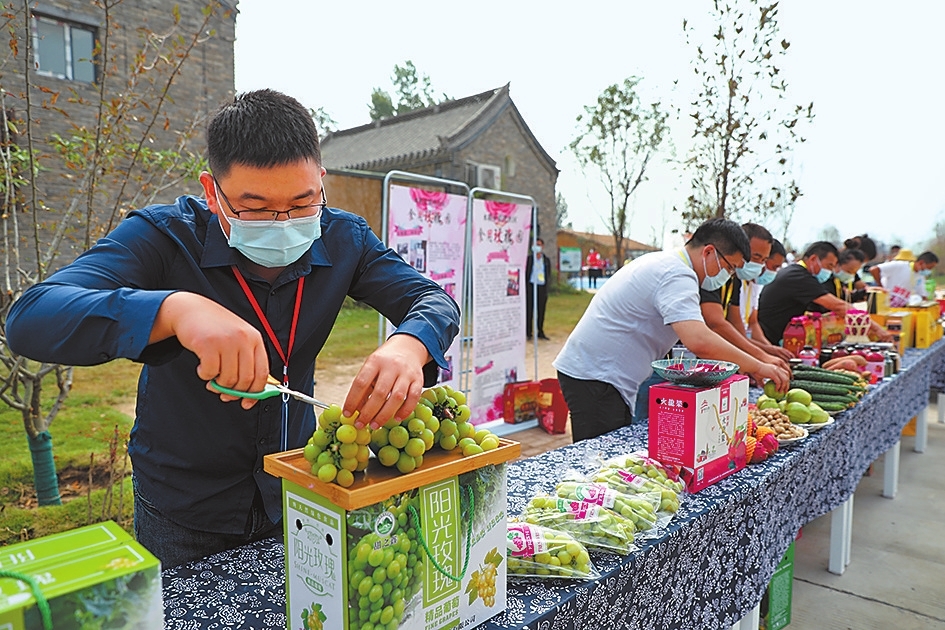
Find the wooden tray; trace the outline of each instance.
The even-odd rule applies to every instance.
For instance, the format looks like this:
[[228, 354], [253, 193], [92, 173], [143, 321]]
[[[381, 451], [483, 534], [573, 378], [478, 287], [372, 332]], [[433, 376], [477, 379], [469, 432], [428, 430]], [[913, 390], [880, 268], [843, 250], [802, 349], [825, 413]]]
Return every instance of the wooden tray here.
[[365, 473], [355, 473], [355, 483], [348, 489], [334, 483], [324, 483], [311, 473], [311, 466], [304, 457], [302, 448], [264, 456], [264, 470], [274, 476], [283, 478], [325, 497], [335, 505], [345, 510], [353, 510], [383, 501], [392, 496], [492, 464], [498, 464], [518, 458], [521, 451], [520, 443], [500, 438], [498, 448], [475, 455], [465, 457], [457, 450], [450, 452], [437, 449], [423, 455], [423, 464], [421, 468], [408, 474], [402, 474], [394, 468], [383, 467], [373, 457]]

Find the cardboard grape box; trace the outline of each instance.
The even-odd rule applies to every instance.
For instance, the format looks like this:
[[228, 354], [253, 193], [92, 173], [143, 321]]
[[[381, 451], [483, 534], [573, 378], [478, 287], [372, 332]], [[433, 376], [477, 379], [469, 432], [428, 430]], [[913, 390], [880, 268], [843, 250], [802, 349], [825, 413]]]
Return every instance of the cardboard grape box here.
[[[58, 630], [90, 627], [88, 623], [107, 623], [107, 627], [116, 629], [159, 630], [164, 627], [160, 566], [159, 561], [145, 549], [127, 535], [107, 544], [104, 540], [116, 532], [110, 528], [93, 527], [76, 530], [4, 548], [3, 560], [15, 562], [15, 566], [3, 570], [31, 577], [38, 585], [51, 610], [52, 626]], [[4, 630], [42, 630], [43, 624], [35, 596], [27, 582], [11, 577], [0, 578], [0, 627]], [[84, 539], [90, 543], [86, 547], [79, 541]]]
[[519, 456], [520, 444], [502, 439], [499, 448], [465, 458], [457, 452], [436, 451], [425, 454], [423, 467], [405, 476], [372, 460], [363, 479], [359, 476], [350, 488], [323, 483], [313, 475], [301, 449], [267, 456], [263, 467], [283, 480], [287, 628], [309, 630], [360, 628], [366, 626], [388, 630], [433, 630], [474, 627], [506, 609], [506, 462]]
[[681, 475], [691, 492], [696, 492], [744, 468], [746, 461], [745, 439], [748, 410], [748, 377], [734, 374], [717, 386], [702, 388], [664, 383], [650, 387], [649, 393], [650, 416], [648, 434], [648, 453], [650, 457], [665, 464], [681, 466]]

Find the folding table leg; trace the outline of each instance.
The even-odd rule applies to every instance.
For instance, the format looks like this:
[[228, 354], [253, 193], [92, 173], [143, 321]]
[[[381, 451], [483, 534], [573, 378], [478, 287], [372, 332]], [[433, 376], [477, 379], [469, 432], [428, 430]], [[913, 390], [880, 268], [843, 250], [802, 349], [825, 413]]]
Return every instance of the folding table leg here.
[[831, 513], [830, 538], [830, 553], [828, 571], [838, 575], [842, 575], [850, 561], [851, 549], [853, 506], [853, 495]]
[[895, 497], [898, 486], [899, 464], [900, 447], [901, 441], [897, 441], [897, 443], [886, 452], [884, 460], [884, 486], [882, 496], [891, 499]]
[[756, 630], [759, 628], [760, 620], [760, 602], [756, 607], [749, 612], [743, 619], [731, 626], [730, 630]]
[[844, 567], [848, 566], [851, 562], [852, 544], [852, 531], [854, 507], [854, 501], [855, 495], [851, 495], [847, 502], [848, 517], [845, 522], [846, 530], [844, 538]]
[[914, 447], [914, 451], [920, 453], [924, 453], [926, 449], [928, 438], [928, 407], [925, 407], [918, 413], [917, 418], [916, 433]]
[[938, 423], [945, 424], [945, 392], [939, 392], [937, 395], [937, 413]]

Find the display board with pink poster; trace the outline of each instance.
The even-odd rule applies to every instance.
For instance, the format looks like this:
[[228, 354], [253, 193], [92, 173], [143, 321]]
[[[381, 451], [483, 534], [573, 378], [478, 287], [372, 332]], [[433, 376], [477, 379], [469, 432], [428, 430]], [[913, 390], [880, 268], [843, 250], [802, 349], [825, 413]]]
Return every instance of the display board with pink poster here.
[[472, 356], [471, 419], [475, 424], [503, 418], [502, 396], [505, 384], [526, 378], [525, 369], [525, 263], [530, 245], [529, 239], [532, 217], [531, 205], [475, 199], [472, 208]]
[[[458, 304], [462, 304], [465, 250], [467, 196], [404, 186], [392, 185], [390, 189], [387, 232], [387, 244], [412, 266], [425, 276], [438, 283]], [[458, 387], [461, 336], [457, 335], [446, 354], [450, 369], [441, 372], [439, 383]]]

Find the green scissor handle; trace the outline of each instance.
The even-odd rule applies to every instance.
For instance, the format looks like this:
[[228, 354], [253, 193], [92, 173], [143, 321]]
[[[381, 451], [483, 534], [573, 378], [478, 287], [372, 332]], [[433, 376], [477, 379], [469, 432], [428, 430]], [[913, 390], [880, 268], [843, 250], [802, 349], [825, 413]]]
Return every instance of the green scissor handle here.
[[209, 382], [213, 388], [219, 392], [237, 397], [254, 399], [258, 400], [270, 398], [275, 396], [279, 396], [283, 393], [274, 385], [268, 382], [262, 391], [258, 392], [247, 392], [224, 387], [218, 384], [214, 379]]

